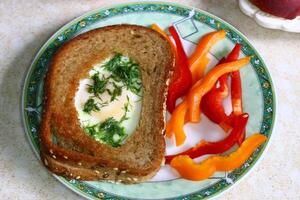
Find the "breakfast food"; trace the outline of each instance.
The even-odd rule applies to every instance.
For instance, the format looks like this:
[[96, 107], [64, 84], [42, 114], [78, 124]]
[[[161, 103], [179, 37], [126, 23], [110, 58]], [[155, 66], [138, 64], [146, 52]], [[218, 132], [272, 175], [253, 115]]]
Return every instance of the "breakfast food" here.
[[[82, 34], [67, 42], [55, 55], [50, 66], [45, 85], [45, 104], [40, 133], [41, 139], [41, 157], [44, 164], [50, 171], [68, 178], [82, 180], [102, 180], [120, 183], [137, 183], [147, 180], [156, 174], [163, 163], [172, 167], [172, 173], [176, 173], [186, 179], [197, 181], [208, 178], [217, 171], [231, 171], [241, 166], [261, 144], [267, 140], [263, 134], [255, 134], [250, 137], [246, 138], [246, 128], [249, 116], [243, 109], [241, 76], [239, 70], [251, 61], [251, 56], [240, 57], [242, 45], [237, 43], [230, 53], [221, 59], [217, 65], [205, 73], [210, 60], [208, 56], [210, 49], [219, 41], [223, 40], [227, 34], [225, 30], [214, 31], [203, 36], [191, 56], [187, 56], [178, 32], [175, 26], [168, 27], [169, 32], [173, 38], [174, 42], [168, 36], [158, 25], [154, 24], [151, 29], [145, 27], [133, 25], [117, 25], [100, 28]], [[174, 139], [175, 148], [182, 146], [188, 137], [185, 133], [184, 127], [185, 123], [201, 123], [201, 112], [214, 123], [221, 127], [227, 135], [223, 140], [213, 142], [201, 140], [197, 145], [183, 151], [166, 155], [165, 138]], [[227, 156], [212, 156], [199, 163], [191, 160], [208, 154], [222, 154], [233, 148], [236, 143], [240, 146], [235, 152]], [[223, 102], [226, 97], [231, 98], [232, 111], [228, 116], [225, 112]], [[171, 113], [167, 124], [165, 115], [166, 109]]]
[[[201, 140], [198, 144], [193, 147], [176, 154], [165, 156], [165, 163], [170, 165], [183, 178], [195, 181], [200, 181], [208, 178], [217, 171], [231, 171], [236, 169], [243, 165], [255, 150], [266, 141], [267, 137], [262, 134], [258, 133], [246, 138], [246, 127], [249, 115], [243, 112], [242, 87], [240, 73], [239, 69], [245, 66], [250, 62], [251, 58], [247, 56], [239, 59], [241, 45], [237, 43], [227, 57], [223, 57], [216, 66], [206, 73], [204, 73], [209, 62], [208, 53], [210, 48], [219, 40], [224, 39], [226, 32], [222, 30], [209, 33], [203, 36], [198, 43], [196, 48], [188, 60], [186, 56], [178, 33], [174, 25], [168, 28], [176, 44], [175, 57], [176, 67], [169, 86], [167, 103], [168, 111], [171, 112], [171, 116], [167, 123], [166, 130], [166, 137], [175, 139], [176, 148], [182, 146], [186, 141], [187, 136], [185, 135], [184, 125], [189, 122], [196, 123], [201, 123], [201, 111], [213, 122], [219, 125], [228, 134], [225, 139], [215, 142]], [[223, 101], [229, 94], [227, 79], [231, 75], [231, 101], [232, 111], [230, 115], [227, 115], [223, 106]], [[198, 163], [192, 159], [209, 154], [221, 154], [233, 148], [236, 143], [240, 146], [236, 151], [228, 155], [224, 156], [217, 155], [209, 157]], [[163, 35], [167, 35], [157, 26], [152, 25], [153, 28]], [[172, 90], [181, 92], [171, 95]], [[182, 101], [180, 103], [174, 104], [178, 100]]]
[[[154, 175], [159, 170], [165, 154], [165, 143], [163, 133], [165, 125], [164, 113], [168, 80], [174, 66], [174, 56], [169, 42], [157, 32], [141, 26], [131, 25], [114, 25], [93, 30], [82, 34], [72, 39], [61, 47], [54, 57], [50, 66], [45, 83], [45, 98], [44, 111], [40, 130], [41, 146], [41, 158], [45, 166], [54, 173], [71, 179], [88, 180], [103, 180], [126, 183], [135, 183], [145, 181]], [[129, 126], [128, 123], [136, 123]], [[130, 120], [131, 116], [135, 120]]]

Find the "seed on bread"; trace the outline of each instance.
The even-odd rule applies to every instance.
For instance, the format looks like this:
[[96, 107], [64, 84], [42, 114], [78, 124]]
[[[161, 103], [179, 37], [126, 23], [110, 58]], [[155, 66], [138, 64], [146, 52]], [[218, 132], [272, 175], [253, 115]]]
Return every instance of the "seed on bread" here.
[[48, 162], [47, 159], [44, 159], [44, 162], [45, 166], [48, 166]]
[[105, 179], [109, 177], [109, 175], [106, 171], [102, 176], [102, 178], [104, 178]]

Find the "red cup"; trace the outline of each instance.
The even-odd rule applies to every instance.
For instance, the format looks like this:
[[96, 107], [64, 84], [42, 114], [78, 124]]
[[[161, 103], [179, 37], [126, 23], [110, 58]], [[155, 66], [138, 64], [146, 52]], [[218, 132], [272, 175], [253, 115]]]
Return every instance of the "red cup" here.
[[300, 15], [300, 0], [250, 0], [251, 2], [263, 11], [276, 16], [281, 17], [288, 19], [293, 19]]

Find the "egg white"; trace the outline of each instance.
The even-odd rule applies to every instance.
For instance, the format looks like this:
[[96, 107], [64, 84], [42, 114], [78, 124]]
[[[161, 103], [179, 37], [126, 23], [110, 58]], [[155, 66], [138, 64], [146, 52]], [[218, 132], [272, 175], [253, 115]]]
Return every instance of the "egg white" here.
[[[79, 120], [82, 127], [94, 125], [104, 121], [108, 118], [112, 117], [116, 120], [119, 121], [125, 113], [124, 106], [129, 100], [130, 105], [127, 114], [128, 119], [123, 121], [121, 124], [125, 129], [125, 132], [129, 135], [133, 133], [137, 126], [139, 121], [141, 110], [142, 105], [142, 101], [141, 97], [135, 94], [129, 90], [125, 88], [122, 89], [122, 94], [115, 99], [114, 101], [110, 102], [111, 96], [106, 92], [100, 95], [101, 100], [98, 98], [92, 98], [99, 103], [107, 101], [109, 105], [102, 107], [100, 111], [93, 111], [89, 114], [83, 111], [84, 105], [89, 98], [94, 95], [87, 92], [88, 85], [92, 85], [92, 80], [88, 77], [85, 79], [80, 80], [79, 86], [77, 91], [75, 95], [75, 107], [77, 111]], [[111, 59], [109, 57], [102, 62], [95, 65], [93, 67], [89, 72], [90, 77], [99, 72], [100, 78], [110, 76], [110, 72], [104, 69], [103, 65]], [[114, 85], [109, 84], [107, 89], [112, 89]]]

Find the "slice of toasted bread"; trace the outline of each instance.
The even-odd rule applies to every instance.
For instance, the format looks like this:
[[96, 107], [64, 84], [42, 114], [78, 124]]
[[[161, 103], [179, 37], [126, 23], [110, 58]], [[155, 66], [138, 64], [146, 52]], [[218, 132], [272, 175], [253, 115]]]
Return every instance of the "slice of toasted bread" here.
[[[45, 166], [54, 173], [71, 179], [90, 180], [105, 180], [126, 183], [135, 183], [144, 181], [152, 177], [159, 169], [165, 153], [165, 143], [163, 133], [165, 125], [164, 113], [168, 78], [174, 67], [174, 58], [169, 43], [158, 33], [145, 27], [133, 25], [114, 25], [93, 30], [82, 34], [72, 39], [64, 45], [55, 55], [50, 66], [45, 83], [45, 98], [44, 111], [40, 130], [41, 146], [41, 158]], [[85, 133], [80, 126], [74, 102], [74, 97], [79, 84], [79, 80], [86, 78], [93, 65], [112, 55], [117, 52], [129, 57], [140, 65], [143, 88], [142, 110], [139, 123], [134, 133], [128, 138], [124, 144], [117, 148], [97, 142]]]

